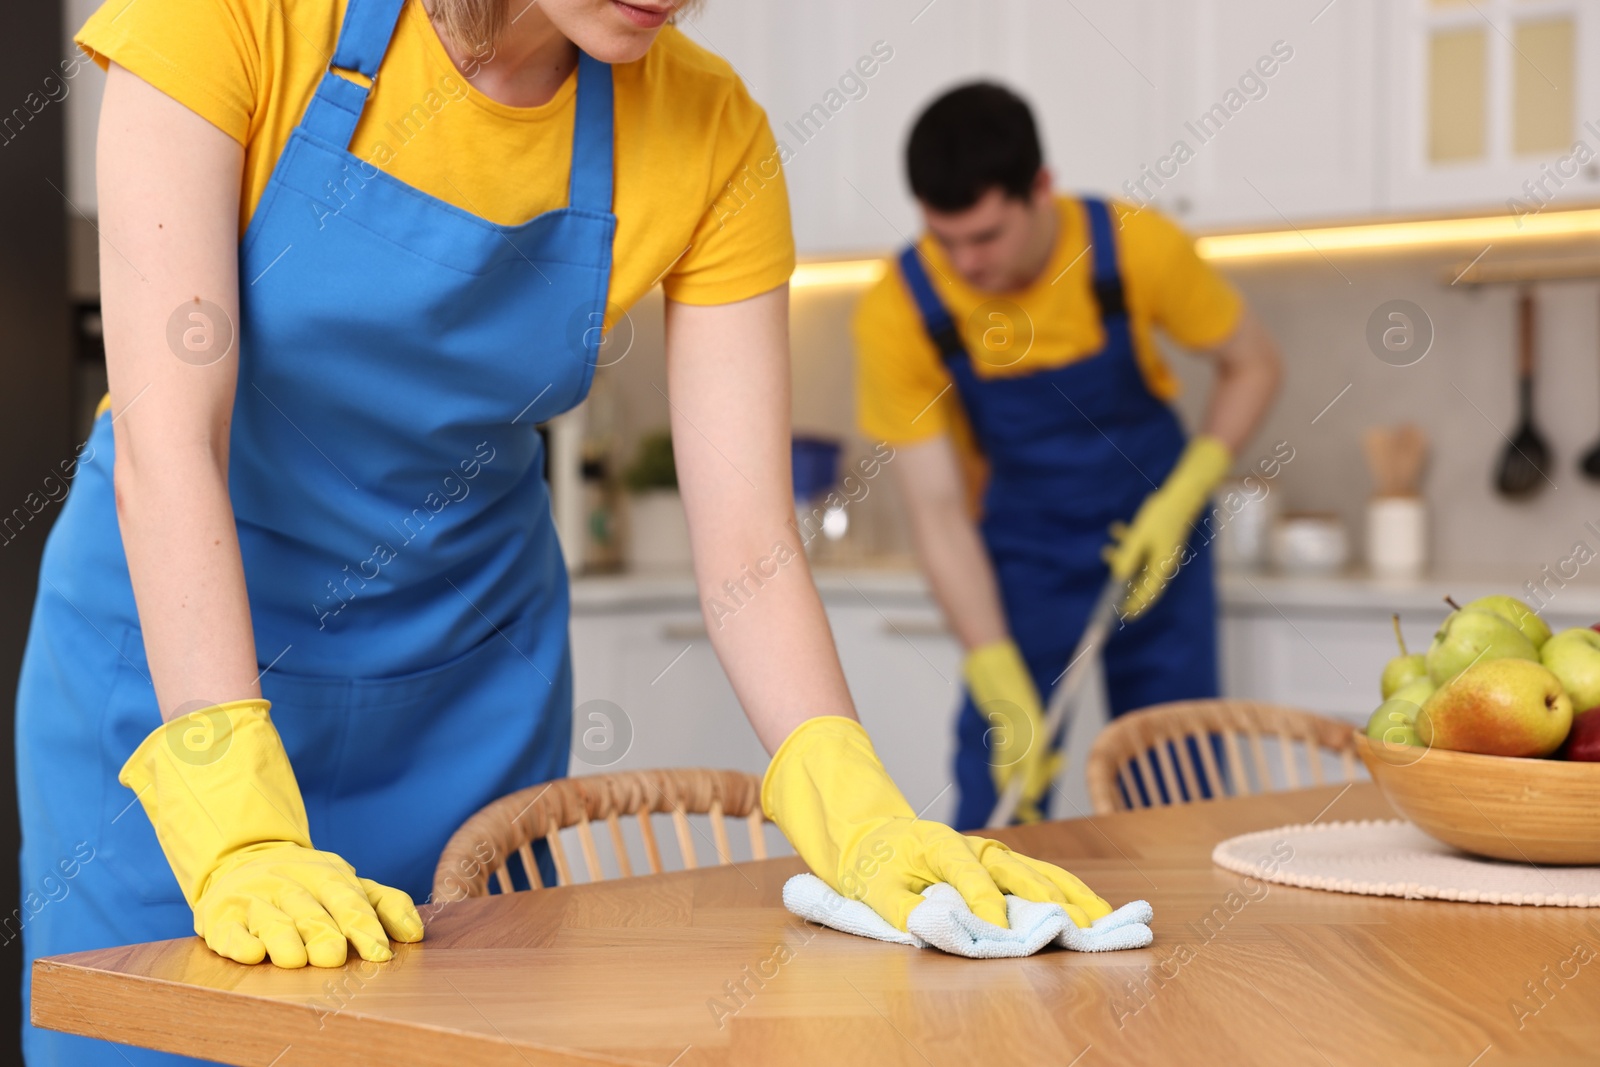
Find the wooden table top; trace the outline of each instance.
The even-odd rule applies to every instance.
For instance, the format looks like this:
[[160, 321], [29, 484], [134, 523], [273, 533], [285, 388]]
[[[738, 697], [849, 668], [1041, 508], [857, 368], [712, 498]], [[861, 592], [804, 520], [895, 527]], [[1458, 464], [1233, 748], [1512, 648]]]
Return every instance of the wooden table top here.
[[1593, 911], [1371, 898], [1249, 882], [1209, 863], [1211, 847], [1226, 836], [1289, 824], [1392, 816], [1376, 787], [1364, 783], [1018, 828], [996, 834], [1023, 851], [1067, 866], [1115, 904], [1142, 897], [1153, 903], [1155, 942], [1149, 949], [1091, 955], [1052, 949], [1022, 960], [969, 960], [861, 939], [801, 922], [781, 908], [780, 886], [801, 864], [784, 859], [466, 901], [442, 907], [418, 946], [400, 946], [391, 964], [291, 971], [231, 964], [191, 938], [40, 960], [34, 969], [33, 1020], [39, 1025], [253, 1067], [325, 1064], [457, 1066], [823, 1064], [1370, 1064], [1593, 1064], [1600, 1055], [1600, 923]]

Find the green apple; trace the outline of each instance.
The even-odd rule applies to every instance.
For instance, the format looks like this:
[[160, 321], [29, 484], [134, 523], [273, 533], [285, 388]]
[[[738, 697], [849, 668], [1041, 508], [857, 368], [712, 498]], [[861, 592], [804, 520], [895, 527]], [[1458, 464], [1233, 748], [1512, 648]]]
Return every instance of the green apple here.
[[1420, 653], [1396, 656], [1389, 660], [1384, 669], [1380, 680], [1381, 696], [1386, 700], [1393, 696], [1402, 688], [1415, 681], [1428, 679], [1426, 657]]
[[1503, 595], [1492, 595], [1475, 599], [1464, 606], [1464, 610], [1483, 610], [1501, 616], [1514, 624], [1532, 643], [1539, 650], [1553, 633], [1542, 618], [1528, 605], [1514, 597]]
[[1414, 680], [1396, 690], [1393, 695], [1384, 700], [1370, 717], [1366, 727], [1366, 735], [1374, 742], [1418, 747], [1422, 744], [1414, 725], [1422, 705], [1436, 691], [1431, 681], [1425, 676]]
[[1600, 634], [1589, 628], [1572, 628], [1564, 631], [1550, 638], [1540, 650], [1540, 661], [1558, 678], [1569, 697], [1575, 710], [1582, 711], [1600, 705]]
[[1572, 726], [1573, 704], [1555, 675], [1539, 663], [1524, 658], [1500, 658], [1470, 666], [1425, 700], [1414, 726], [1424, 746], [1491, 755], [1522, 757], [1543, 757], [1558, 749]]
[[1540, 652], [1517, 625], [1498, 614], [1485, 610], [1464, 608], [1451, 612], [1435, 636], [1426, 657], [1429, 676], [1436, 686], [1441, 686], [1467, 668], [1503, 658], [1538, 662]]

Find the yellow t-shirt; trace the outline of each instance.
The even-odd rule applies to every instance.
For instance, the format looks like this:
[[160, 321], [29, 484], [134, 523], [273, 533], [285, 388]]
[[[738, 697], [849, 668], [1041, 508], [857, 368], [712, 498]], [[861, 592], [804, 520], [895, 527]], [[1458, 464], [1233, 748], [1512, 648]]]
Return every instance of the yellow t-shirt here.
[[[918, 244], [931, 266], [927, 274], [963, 337], [976, 374], [982, 378], [1022, 375], [1061, 366], [1100, 351], [1104, 333], [1092, 293], [1093, 249], [1086, 252], [1088, 223], [1080, 201], [1063, 195], [1057, 199], [1061, 227], [1047, 267], [1033, 284], [1019, 292], [996, 295], [966, 286], [930, 236]], [[964, 449], [970, 449], [970, 437], [960, 399], [894, 259], [882, 279], [864, 294], [854, 318], [858, 421], [864, 435], [893, 444], [911, 444], [950, 431]], [[1138, 363], [1151, 393], [1165, 400], [1177, 395], [1178, 383], [1153, 342], [1150, 331], [1156, 326], [1184, 346], [1207, 349], [1225, 340], [1235, 328], [1243, 304], [1232, 286], [1198, 257], [1191, 241], [1176, 225], [1153, 210], [1136, 211], [1117, 202], [1117, 250]]]
[[[659, 281], [673, 301], [705, 305], [735, 302], [786, 283], [795, 263], [786, 187], [767, 119], [730, 66], [668, 26], [639, 61], [614, 66], [614, 212], [617, 218], [607, 324]], [[245, 147], [240, 233], [244, 231], [290, 134], [298, 124], [335, 48], [346, 0], [106, 0], [74, 38], [103, 67], [113, 60], [217, 126]], [[567, 203], [576, 90], [575, 70], [548, 103], [528, 109], [500, 104], [481, 93], [455, 68], [419, 0], [410, 0], [403, 10], [349, 149], [354, 154], [428, 194], [496, 223], [514, 225]]]

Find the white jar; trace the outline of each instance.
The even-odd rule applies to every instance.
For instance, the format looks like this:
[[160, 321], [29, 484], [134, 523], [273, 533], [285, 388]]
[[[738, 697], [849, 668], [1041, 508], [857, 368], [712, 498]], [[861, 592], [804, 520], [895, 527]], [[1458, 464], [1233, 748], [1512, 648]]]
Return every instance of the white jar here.
[[1221, 483], [1214, 495], [1210, 512], [1202, 514], [1197, 523], [1203, 532], [1216, 538], [1217, 563], [1225, 569], [1258, 570], [1268, 562], [1270, 533], [1279, 510], [1277, 494], [1271, 491], [1270, 484], [1259, 479], [1234, 479]]
[[1414, 496], [1382, 496], [1374, 498], [1368, 503], [1366, 528], [1366, 560], [1372, 572], [1380, 577], [1411, 578], [1419, 576], [1425, 568], [1427, 560], [1427, 514], [1422, 498]]

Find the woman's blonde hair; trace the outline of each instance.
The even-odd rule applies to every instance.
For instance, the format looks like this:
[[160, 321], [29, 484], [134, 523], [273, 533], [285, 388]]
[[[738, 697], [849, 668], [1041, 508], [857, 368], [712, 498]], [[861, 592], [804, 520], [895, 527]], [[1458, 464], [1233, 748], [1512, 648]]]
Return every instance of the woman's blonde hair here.
[[[429, 12], [438, 29], [459, 46], [479, 55], [490, 50], [510, 21], [510, 10], [514, 4], [519, 11], [538, 0], [430, 0]], [[703, 0], [672, 0], [675, 11], [671, 22], [698, 7]]]

